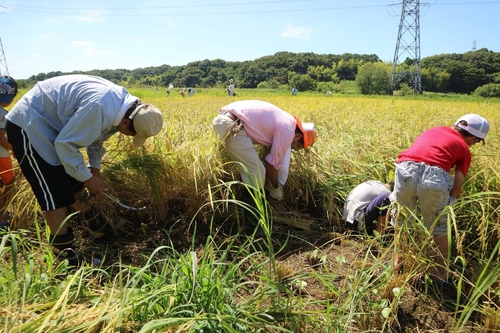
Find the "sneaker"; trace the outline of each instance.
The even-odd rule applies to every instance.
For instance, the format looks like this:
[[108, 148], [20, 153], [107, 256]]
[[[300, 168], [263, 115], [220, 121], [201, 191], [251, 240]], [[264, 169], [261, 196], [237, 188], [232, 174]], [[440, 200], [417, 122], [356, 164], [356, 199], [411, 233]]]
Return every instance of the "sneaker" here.
[[55, 249], [53, 250], [56, 255], [56, 259], [59, 261], [67, 260], [69, 265], [76, 267], [80, 267], [84, 264], [88, 264], [93, 267], [97, 267], [101, 265], [101, 260], [97, 258], [89, 258], [83, 255], [78, 253], [72, 248], [68, 248], [62, 251]]
[[6, 230], [10, 227], [10, 223], [5, 221], [1, 221], [3, 222], [0, 222], [0, 230]]
[[86, 257], [79, 253], [75, 249], [75, 240], [72, 228], [70, 226], [65, 234], [50, 236], [50, 243], [52, 250], [56, 257], [57, 261], [62, 261], [67, 260], [70, 266], [80, 267], [82, 264], [87, 263], [93, 266], [99, 266], [102, 260], [91, 258]]
[[87, 264], [93, 267], [99, 267], [102, 263], [100, 259], [96, 258], [89, 258], [80, 254], [76, 253], [74, 253], [74, 255], [70, 257], [65, 257], [65, 258], [60, 255], [57, 258], [59, 261], [68, 260], [68, 264], [71, 266], [77, 267], [81, 267], [82, 265]]

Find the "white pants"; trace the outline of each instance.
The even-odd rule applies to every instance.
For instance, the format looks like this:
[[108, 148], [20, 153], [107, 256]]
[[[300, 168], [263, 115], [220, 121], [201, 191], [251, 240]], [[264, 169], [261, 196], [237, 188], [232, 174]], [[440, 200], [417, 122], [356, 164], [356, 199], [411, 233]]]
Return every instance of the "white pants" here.
[[[263, 188], [265, 184], [266, 169], [263, 163], [260, 159], [251, 140], [247, 135], [243, 127], [239, 132], [230, 131], [236, 122], [224, 114], [218, 114], [213, 121], [213, 127], [217, 138], [226, 144], [226, 148], [232, 159], [238, 163], [238, 168], [242, 179], [244, 183], [254, 186], [259, 189]], [[279, 188], [274, 190], [277, 191], [277, 197], [282, 196], [282, 187], [288, 178], [291, 153], [291, 146], [284, 155], [282, 165], [278, 172]]]
[[264, 165], [256, 151], [253, 143], [243, 128], [239, 132], [229, 131], [229, 130], [235, 123], [232, 119], [225, 115], [219, 114], [213, 119], [213, 128], [219, 140], [225, 142], [227, 151], [233, 160], [240, 163], [237, 165], [243, 182], [250, 185], [254, 186], [259, 189], [263, 189], [265, 182], [266, 171]]

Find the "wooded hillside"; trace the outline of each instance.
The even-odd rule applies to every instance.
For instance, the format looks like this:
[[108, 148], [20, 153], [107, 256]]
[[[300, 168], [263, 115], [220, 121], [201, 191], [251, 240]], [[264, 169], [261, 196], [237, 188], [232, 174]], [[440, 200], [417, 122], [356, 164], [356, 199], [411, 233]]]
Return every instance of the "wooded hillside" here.
[[[76, 71], [69, 73], [58, 72], [41, 73], [32, 76], [22, 84], [30, 86], [41, 80], [60, 75], [81, 73], [101, 76], [116, 83], [127, 85], [148, 85], [162, 87], [167, 87], [171, 84], [175, 87], [198, 87], [209, 88], [226, 86], [230, 77], [235, 80], [237, 88], [261, 88], [286, 89], [296, 86], [301, 91], [337, 91], [336, 86], [345, 80], [356, 80], [359, 68], [368, 63], [382, 63], [378, 56], [374, 54], [366, 55], [345, 53], [341, 55], [306, 53], [279, 52], [273, 55], [264, 56], [251, 61], [233, 62], [220, 59], [195, 61], [181, 66], [162, 65], [155, 67], [138, 68], [133, 70], [121, 69], [99, 69], [88, 71]], [[480, 87], [488, 85], [488, 91], [499, 87], [500, 81], [500, 53], [484, 48], [462, 54], [441, 54], [421, 59], [422, 91], [470, 94]], [[412, 59], [407, 59], [398, 71], [411, 70]], [[389, 74], [393, 65], [387, 62], [385, 65]]]

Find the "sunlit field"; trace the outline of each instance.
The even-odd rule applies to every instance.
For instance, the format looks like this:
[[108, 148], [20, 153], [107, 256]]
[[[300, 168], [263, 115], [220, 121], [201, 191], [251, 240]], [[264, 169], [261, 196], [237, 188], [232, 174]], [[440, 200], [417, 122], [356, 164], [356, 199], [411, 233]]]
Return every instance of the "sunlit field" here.
[[[124, 203], [148, 208], [138, 213], [124, 210], [109, 200], [90, 197], [88, 202], [100, 206], [113, 222], [120, 217], [127, 221], [126, 228], [107, 241], [91, 240], [79, 227], [77, 217], [67, 221], [75, 224], [80, 248], [105, 259], [101, 267], [84, 266], [75, 270], [56, 260], [47, 244], [46, 230], [30, 189], [17, 168], [16, 194], [10, 204], [12, 231], [0, 232], [0, 331], [9, 332], [401, 332], [500, 332], [500, 229], [500, 100], [464, 96], [425, 95], [416, 97], [337, 95], [299, 92], [296, 97], [285, 91], [267, 91], [236, 89], [237, 97], [228, 97], [222, 89], [198, 89], [192, 97], [183, 97], [173, 88], [169, 97], [164, 88], [129, 88], [130, 92], [163, 111], [165, 124], [162, 131], [142, 148], [135, 149], [129, 137], [117, 136], [108, 141], [102, 172], [110, 191]], [[353, 187], [366, 180], [388, 181], [392, 179], [398, 153], [406, 149], [421, 132], [435, 126], [451, 126], [461, 115], [477, 112], [490, 122], [491, 128], [484, 145], [474, 144], [472, 165], [465, 182], [463, 195], [450, 209], [449, 222], [451, 254], [446, 263], [454, 278], [453, 291], [435, 285], [429, 275], [434, 263], [428, 259], [433, 248], [432, 237], [421, 223], [401, 228], [404, 250], [403, 272], [394, 272], [391, 266], [394, 247], [392, 238], [347, 235], [341, 217], [344, 199]], [[289, 177], [281, 203], [259, 198], [262, 224], [273, 225], [283, 234], [278, 238], [256, 239], [238, 234], [244, 205], [236, 200], [240, 184], [236, 169], [212, 134], [212, 120], [222, 106], [241, 99], [260, 99], [274, 104], [304, 121], [316, 123], [319, 137], [310, 150], [293, 152]]]

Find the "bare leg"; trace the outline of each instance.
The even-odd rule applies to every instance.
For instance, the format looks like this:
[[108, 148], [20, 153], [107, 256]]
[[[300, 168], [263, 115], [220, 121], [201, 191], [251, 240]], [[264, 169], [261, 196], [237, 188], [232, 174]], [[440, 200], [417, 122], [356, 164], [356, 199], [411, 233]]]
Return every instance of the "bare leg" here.
[[402, 256], [397, 252], [394, 253], [393, 262], [393, 271], [397, 273], [401, 272], [403, 271]]
[[58, 208], [54, 210], [44, 211], [43, 213], [44, 217], [52, 235], [59, 235], [66, 234], [68, 230], [68, 225], [64, 224], [59, 230], [59, 228], [68, 215], [68, 211], [67, 207], [61, 207], [63, 208]]
[[9, 184], [3, 186], [0, 196], [1, 198], [0, 221], [7, 221], [8, 217], [8, 211], [7, 206], [10, 198], [11, 190], [13, 187], [14, 181], [14, 177], [9, 183]]
[[434, 239], [439, 251], [438, 255], [434, 258], [437, 265], [435, 273], [437, 280], [440, 281], [440, 280], [445, 281], [449, 279], [449, 274], [445, 266], [445, 258], [447, 258], [448, 250], [448, 235], [441, 235], [439, 236], [434, 236]]
[[84, 262], [88, 262], [96, 266], [102, 262], [98, 259], [89, 260], [76, 251], [74, 235], [72, 230], [67, 223], [62, 224], [68, 215], [68, 207], [64, 207], [53, 210], [43, 212], [44, 217], [50, 230], [50, 242], [53, 248], [54, 253], [56, 254], [59, 260], [68, 260], [68, 263], [73, 266], [79, 266]]
[[[43, 212], [44, 217], [52, 235], [60, 235], [65, 234], [68, 230], [68, 225], [66, 224], [62, 226], [58, 233], [57, 231], [62, 223], [68, 216], [68, 207], [56, 208], [58, 209]], [[82, 191], [75, 193], [75, 198], [76, 202], [71, 207], [76, 211], [82, 211], [85, 207], [84, 203], [79, 200], [83, 193], [83, 189]]]
[[381, 235], [384, 233], [387, 226], [387, 215], [383, 216], [379, 216], [377, 219], [377, 226], [376, 228], [378, 233]]
[[72, 208], [76, 211], [84, 212], [87, 207], [84, 205], [86, 204], [79, 199], [82, 198], [84, 192], [83, 188], [82, 190], [76, 193], [75, 194], [75, 202], [72, 206]]
[[394, 236], [394, 244], [393, 265], [393, 271], [397, 273], [401, 272], [403, 269], [403, 265], [402, 261], [403, 261], [401, 253], [400, 227], [397, 225], [395, 225]]

